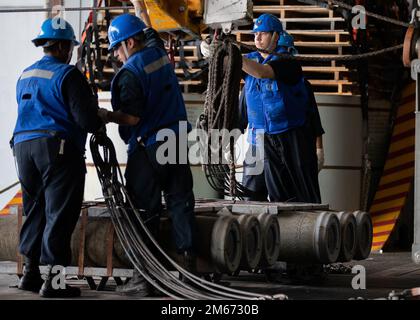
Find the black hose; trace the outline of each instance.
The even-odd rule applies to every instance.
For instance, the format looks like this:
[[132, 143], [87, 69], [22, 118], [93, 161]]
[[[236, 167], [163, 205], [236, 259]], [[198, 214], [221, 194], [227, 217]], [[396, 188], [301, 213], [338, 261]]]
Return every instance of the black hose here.
[[[168, 256], [153, 237], [143, 221], [139, 212], [134, 206], [123, 184], [123, 177], [117, 159], [115, 149], [112, 142], [105, 134], [91, 136], [90, 148], [104, 196], [105, 202], [109, 211], [116, 233], [129, 260], [142, 276], [157, 289], [175, 299], [274, 299], [274, 297], [265, 295], [247, 292], [226, 287], [206, 281], [187, 271], [180, 266]], [[191, 284], [187, 284], [183, 282], [163, 266], [168, 264], [173, 266], [179, 273], [189, 280]], [[151, 243], [168, 263], [163, 263], [152, 253]], [[285, 295], [276, 295], [276, 299], [287, 299]]]

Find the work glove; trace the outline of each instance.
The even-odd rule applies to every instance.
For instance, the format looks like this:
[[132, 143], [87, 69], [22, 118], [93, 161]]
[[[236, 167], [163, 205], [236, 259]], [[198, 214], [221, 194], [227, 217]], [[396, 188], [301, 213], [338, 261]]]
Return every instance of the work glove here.
[[213, 57], [215, 51], [218, 46], [222, 41], [217, 38], [215, 39], [213, 39], [209, 36], [207, 36], [206, 39], [202, 40], [200, 44], [200, 50], [204, 58], [209, 59]]
[[208, 36], [206, 39], [202, 40], [200, 44], [200, 48], [201, 54], [202, 54], [204, 58], [209, 59], [207, 58], [211, 58], [212, 54], [211, 42], [211, 38]]
[[[213, 40], [210, 36], [207, 36], [206, 39], [202, 40], [200, 44], [200, 50], [201, 52], [203, 57], [207, 59], [212, 58], [213, 55], [216, 49], [222, 42], [223, 41], [217, 38]], [[233, 36], [231, 35], [227, 36], [231, 38], [234, 40], [237, 39]], [[239, 46], [235, 43], [234, 45], [238, 47], [239, 49]]]
[[323, 169], [325, 160], [324, 154], [324, 150], [321, 148], [317, 148], [316, 154], [317, 152], [318, 166], [318, 173]]

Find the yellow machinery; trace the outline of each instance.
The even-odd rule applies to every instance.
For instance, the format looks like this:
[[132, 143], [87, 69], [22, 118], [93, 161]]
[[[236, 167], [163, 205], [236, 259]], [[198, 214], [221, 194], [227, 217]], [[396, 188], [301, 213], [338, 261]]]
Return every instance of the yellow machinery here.
[[[106, 37], [110, 21], [118, 15], [127, 12], [134, 13], [144, 21], [146, 25], [151, 26], [160, 33], [161, 37], [165, 39], [167, 49], [173, 63], [184, 70], [184, 74], [191, 75], [191, 70], [201, 68], [200, 64], [188, 65], [184, 60], [176, 63], [175, 58], [177, 50], [182, 50], [186, 42], [192, 41], [192, 45], [197, 45], [195, 41], [201, 39], [201, 34], [209, 27], [216, 29], [221, 29], [227, 34], [236, 26], [252, 23], [252, 1], [248, 0], [235, 1], [230, 0], [112, 0], [106, 4], [115, 9], [106, 10], [104, 14], [98, 16], [98, 11], [92, 11], [85, 26], [81, 40], [82, 45], [79, 50], [79, 65], [92, 85], [100, 91], [109, 91], [111, 80], [119, 66], [108, 51], [108, 41]], [[98, 1], [98, 7], [104, 6], [105, 1]]]
[[[229, 32], [235, 26], [246, 24], [252, 22], [252, 1], [246, 1], [198, 0], [131, 0], [130, 2], [133, 4], [137, 15], [145, 20], [141, 12], [146, 9], [151, 22], [151, 26], [158, 31], [168, 33], [181, 31], [195, 38], [199, 37], [200, 33], [208, 26], [224, 29], [225, 32]], [[129, 2], [125, 0], [121, 2]]]
[[170, 32], [176, 30], [176, 31], [180, 30], [188, 34], [200, 35], [201, 20], [203, 13], [202, 0], [174, 0], [170, 1], [158, 0], [144, 0], [145, 4], [148, 10], [153, 29], [154, 28], [160, 32]]

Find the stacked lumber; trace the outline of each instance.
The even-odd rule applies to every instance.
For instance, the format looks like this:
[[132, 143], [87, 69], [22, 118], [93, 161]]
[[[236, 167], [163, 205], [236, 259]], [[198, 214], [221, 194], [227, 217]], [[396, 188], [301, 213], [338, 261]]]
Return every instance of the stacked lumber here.
[[[280, 18], [284, 27], [295, 38], [295, 45], [299, 53], [316, 57], [322, 57], [326, 55], [340, 55], [350, 53], [351, 46], [349, 33], [346, 27], [345, 21], [339, 14], [330, 9], [293, 0], [254, 0], [254, 20], [264, 13], [270, 13]], [[305, 75], [313, 86], [316, 93], [322, 94], [352, 95], [355, 85], [352, 79], [352, 71], [342, 63], [334, 61], [329, 62], [311, 61], [303, 61], [302, 64]], [[199, 52], [199, 40], [177, 42], [179, 46], [175, 46], [175, 70], [184, 93], [203, 93], [207, 86], [207, 76], [206, 72], [196, 77], [191, 77], [191, 74], [199, 73], [203, 65], [202, 57]], [[103, 39], [100, 46], [100, 59], [104, 63], [102, 80], [95, 79], [95, 82], [100, 83], [100, 89], [108, 90], [110, 80], [115, 72], [116, 63], [111, 60], [107, 51], [107, 43], [106, 39], [107, 21], [105, 15], [98, 15], [99, 38]], [[254, 44], [253, 35], [250, 31], [251, 26], [244, 26], [233, 32], [237, 41], [250, 45]], [[125, 12], [134, 12], [132, 7], [128, 6], [126, 10], [112, 10], [109, 19]], [[167, 40], [169, 35], [175, 38], [176, 34], [169, 32], [161, 36]], [[111, 5], [121, 5], [120, 2], [111, 2]], [[93, 43], [90, 48], [96, 49]], [[201, 36], [206, 37], [205, 31]]]

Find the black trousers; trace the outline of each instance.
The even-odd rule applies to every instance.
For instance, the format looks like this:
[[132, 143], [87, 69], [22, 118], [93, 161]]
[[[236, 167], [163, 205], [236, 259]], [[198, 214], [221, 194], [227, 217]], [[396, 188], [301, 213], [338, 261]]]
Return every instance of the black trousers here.
[[67, 266], [71, 263], [71, 237], [79, 217], [83, 198], [86, 169], [83, 155], [69, 141], [65, 141], [64, 146], [61, 146], [61, 139], [53, 137], [47, 137], [19, 143], [14, 146], [23, 196], [23, 210], [26, 218], [21, 230], [19, 249], [20, 253], [31, 259], [39, 261], [43, 264], [47, 264]]
[[265, 159], [264, 174], [269, 194], [270, 200], [275, 202], [284, 201], [300, 202], [317, 203], [321, 203], [318, 178], [318, 174], [316, 150], [314, 146], [315, 140], [308, 135], [304, 127], [287, 131], [283, 133], [265, 136]]
[[244, 164], [244, 172], [243, 183], [250, 191], [250, 200], [261, 201], [266, 201], [268, 196], [271, 202], [283, 202], [287, 201], [294, 202], [320, 203], [321, 201], [318, 177], [317, 158], [316, 154], [315, 137], [308, 131], [306, 127], [301, 127], [283, 133], [264, 136], [264, 173], [257, 175], [250, 175], [249, 172], [253, 165]]
[[268, 192], [265, 179], [264, 173], [264, 169], [259, 174], [258, 170], [260, 167], [264, 168], [264, 158], [258, 160], [258, 151], [256, 145], [251, 144], [247, 152], [245, 160], [243, 164], [243, 174], [242, 183], [247, 189], [247, 196], [246, 200], [253, 201], [268, 201]]
[[158, 233], [160, 217], [162, 210], [162, 191], [164, 196], [168, 212], [172, 221], [173, 231], [173, 236], [176, 248], [179, 253], [186, 251], [191, 252], [195, 251], [194, 242], [194, 234], [195, 230], [194, 221], [194, 211], [195, 201], [193, 191], [193, 180], [191, 170], [189, 164], [160, 164], [157, 160], [157, 153], [160, 143], [157, 143], [147, 147], [138, 145], [133, 153], [129, 155], [125, 174], [127, 191], [130, 195], [132, 200], [137, 208], [145, 210], [143, 218], [147, 223], [148, 227], [156, 237]]

